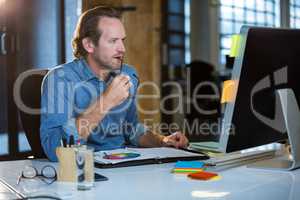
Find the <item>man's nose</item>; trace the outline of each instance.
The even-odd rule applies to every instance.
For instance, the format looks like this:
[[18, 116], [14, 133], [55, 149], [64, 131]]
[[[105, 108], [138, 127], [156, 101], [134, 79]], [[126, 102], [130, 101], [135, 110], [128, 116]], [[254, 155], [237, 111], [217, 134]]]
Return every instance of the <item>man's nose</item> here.
[[125, 50], [125, 46], [123, 42], [124, 41], [121, 41], [118, 46], [118, 49], [116, 49], [120, 52], [125, 53], [126, 49]]

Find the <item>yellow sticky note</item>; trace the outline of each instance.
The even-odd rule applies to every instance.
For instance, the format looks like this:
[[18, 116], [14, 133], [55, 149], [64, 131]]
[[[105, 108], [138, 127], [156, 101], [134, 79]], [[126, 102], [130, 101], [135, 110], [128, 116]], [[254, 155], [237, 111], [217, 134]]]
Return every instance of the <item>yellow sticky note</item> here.
[[237, 34], [236, 34], [234, 35], [233, 35], [231, 39], [232, 39], [231, 49], [230, 51], [230, 55], [228, 56], [233, 57], [237, 57], [239, 55], [239, 51], [241, 42], [241, 35]]
[[175, 168], [177, 169], [173, 169], [172, 172], [173, 173], [191, 173], [203, 171], [203, 169], [183, 169]]
[[237, 82], [234, 80], [226, 80], [228, 81], [224, 81], [223, 86], [222, 96], [221, 99], [221, 103], [227, 103], [232, 102], [234, 101], [234, 97], [237, 86]]

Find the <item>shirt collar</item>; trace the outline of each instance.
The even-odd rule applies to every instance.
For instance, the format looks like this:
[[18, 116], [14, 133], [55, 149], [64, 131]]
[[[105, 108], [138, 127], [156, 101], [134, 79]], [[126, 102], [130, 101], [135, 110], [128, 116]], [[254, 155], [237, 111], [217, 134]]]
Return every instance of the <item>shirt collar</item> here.
[[98, 78], [90, 68], [87, 62], [84, 58], [81, 58], [78, 60], [79, 64], [81, 73], [80, 74], [82, 80], [87, 81], [91, 79], [97, 78], [98, 80]]
[[[99, 80], [99, 81], [103, 81], [102, 80], [98, 78], [95, 74], [90, 68], [86, 60], [87, 59], [82, 58], [78, 59], [78, 60], [80, 68], [80, 73], [79, 73], [81, 77], [82, 80], [87, 81], [95, 78]], [[125, 64], [123, 64], [122, 73], [124, 73], [130, 75], [130, 73], [129, 73], [127, 68], [129, 67]]]

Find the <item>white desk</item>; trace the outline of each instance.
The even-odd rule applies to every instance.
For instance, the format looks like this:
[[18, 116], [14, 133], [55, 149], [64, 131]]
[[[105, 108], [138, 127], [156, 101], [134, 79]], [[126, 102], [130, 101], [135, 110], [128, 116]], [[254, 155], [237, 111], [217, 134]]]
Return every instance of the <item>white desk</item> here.
[[[25, 160], [23, 161], [18, 161], [0, 162], [0, 179], [7, 183], [20, 192], [37, 192], [40, 194], [58, 194], [62, 197], [68, 199], [82, 199], [86, 200], [99, 199], [107, 200], [108, 199], [124, 199], [133, 200], [137, 199], [150, 200], [164, 200], [168, 199], [175, 200], [200, 199], [222, 199], [265, 200], [269, 199], [276, 200], [298, 200], [300, 196], [300, 170], [296, 170], [291, 172], [280, 172], [255, 169], [251, 169], [244, 166], [219, 172], [222, 177], [219, 181], [204, 181], [192, 180], [183, 175], [178, 175], [170, 173], [174, 163], [110, 169], [96, 169], [96, 171], [108, 177], [109, 181], [97, 182], [95, 187], [91, 190], [87, 191], [77, 191], [73, 184], [58, 183], [56, 182], [49, 186], [37, 179], [33, 180], [22, 180], [20, 186], [16, 186], [17, 178], [25, 165], [33, 165], [40, 169], [41, 167], [49, 163], [45, 161], [33, 161]], [[50, 163], [55, 166], [58, 163]], [[3, 200], [3, 194], [0, 194]]]

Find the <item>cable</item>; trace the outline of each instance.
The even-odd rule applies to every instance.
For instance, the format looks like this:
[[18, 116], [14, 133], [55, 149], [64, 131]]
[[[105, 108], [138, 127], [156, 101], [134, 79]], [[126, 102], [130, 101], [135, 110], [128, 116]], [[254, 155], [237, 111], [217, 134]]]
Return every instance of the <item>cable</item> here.
[[63, 200], [61, 198], [48, 195], [38, 195], [34, 196], [30, 196], [16, 199], [13, 200], [27, 200], [34, 199], [43, 198], [50, 199], [59, 200]]

